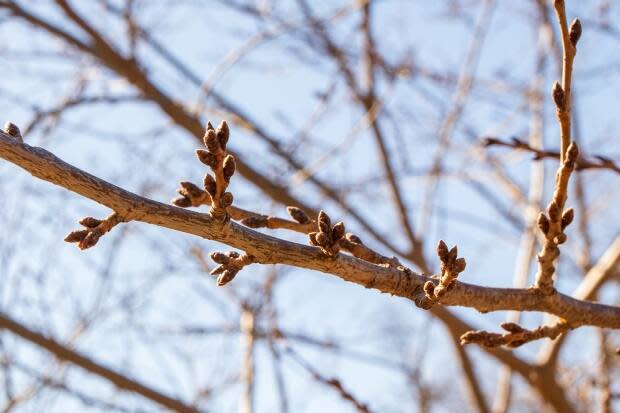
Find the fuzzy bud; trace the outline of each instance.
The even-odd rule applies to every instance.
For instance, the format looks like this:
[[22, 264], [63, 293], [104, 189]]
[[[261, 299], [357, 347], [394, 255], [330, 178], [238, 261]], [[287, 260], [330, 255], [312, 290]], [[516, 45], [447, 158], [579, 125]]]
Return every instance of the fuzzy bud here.
[[219, 264], [228, 264], [230, 260], [229, 256], [227, 254], [220, 252], [214, 252], [210, 254], [211, 259], [215, 262]]
[[455, 246], [451, 249], [450, 249], [447, 257], [447, 261], [451, 263], [455, 261], [458, 255], [458, 251], [457, 246]]
[[215, 132], [215, 129], [211, 122], [209, 121], [207, 122], [206, 131], [210, 130], [214, 130]]
[[574, 218], [574, 211], [571, 207], [565, 211], [564, 212], [562, 216], [561, 225], [562, 230], [563, 230], [569, 225], [570, 225]]
[[182, 208], [187, 208], [193, 205], [189, 198], [184, 196], [180, 196], [172, 200], [171, 203], [176, 206]]
[[347, 233], [345, 237], [349, 241], [356, 244], [363, 244], [362, 240], [356, 235], [351, 233]]
[[228, 269], [218, 276], [217, 281], [218, 286], [223, 286], [225, 285], [234, 279], [237, 273], [237, 271], [230, 269]]
[[559, 233], [555, 239], [556, 244], [561, 244], [565, 243], [567, 239], [567, 235], [564, 233]]
[[455, 260], [454, 266], [454, 270], [456, 273], [460, 273], [464, 271], [466, 267], [466, 262], [464, 258], [459, 258]]
[[288, 214], [296, 221], [301, 224], [306, 224], [310, 222], [310, 218], [308, 217], [304, 211], [299, 208], [291, 206], [288, 206], [287, 209]]
[[318, 225], [321, 232], [326, 233], [330, 233], [331, 227], [331, 221], [328, 215], [322, 210], [321, 210], [318, 215]]
[[95, 232], [90, 232], [79, 242], [78, 247], [79, 249], [84, 250], [92, 247], [96, 245], [100, 237], [100, 234]]
[[212, 153], [206, 150], [202, 149], [198, 149], [197, 151], [196, 149], [196, 154], [200, 161], [204, 164], [208, 166], [212, 169], [216, 168], [217, 166], [217, 157]]
[[229, 128], [226, 122], [227, 121], [222, 121], [218, 127], [216, 133], [217, 138], [220, 146], [224, 150], [229, 139]]
[[554, 102], [556, 106], [559, 110], [564, 110], [565, 108], [565, 96], [564, 91], [562, 87], [558, 81], [557, 81], [553, 83], [552, 91], [552, 95]]
[[336, 241], [340, 239], [344, 236], [345, 232], [345, 227], [343, 222], [337, 222], [339, 223], [335, 224], [332, 230], [332, 237], [334, 241]]
[[77, 231], [73, 231], [67, 235], [64, 239], [65, 242], [73, 243], [82, 241], [88, 234], [90, 232], [87, 230], [75, 230]]
[[203, 140], [204, 144], [208, 151], [212, 153], [216, 153], [219, 147], [218, 139], [217, 138], [216, 133], [213, 129], [208, 129], [205, 134], [203, 138]]
[[576, 46], [582, 34], [582, 26], [579, 19], [575, 18], [572, 22], [570, 26], [569, 33], [569, 39], [574, 48]]
[[446, 261], [448, 257], [448, 248], [444, 241], [440, 240], [438, 243], [437, 248], [437, 254], [441, 261]]
[[212, 175], [208, 174], [206, 174], [203, 182], [205, 190], [213, 197], [215, 196], [217, 189], [217, 185], [215, 179]]
[[240, 221], [242, 224], [250, 228], [263, 228], [267, 226], [267, 218], [263, 216], [251, 216]]
[[183, 192], [189, 196], [191, 198], [197, 198], [201, 196], [202, 196], [203, 192], [198, 186], [192, 183], [187, 181], [182, 181], [184, 182], [180, 182], [180, 186]]
[[551, 201], [548, 206], [547, 209], [548, 214], [550, 221], [555, 222], [557, 222], [560, 218], [560, 211], [559, 207], [555, 201]]
[[3, 131], [20, 142], [24, 142], [19, 127], [13, 123], [7, 121], [4, 126]]
[[538, 227], [541, 231], [542, 233], [546, 235], [549, 231], [550, 227], [550, 225], [549, 221], [547, 217], [544, 213], [540, 212], [538, 216], [537, 223]]
[[80, 225], [81, 225], [88, 228], [94, 228], [98, 226], [102, 223], [102, 220], [97, 219], [93, 217], [87, 217], [83, 218], [79, 221]]
[[235, 171], [236, 167], [235, 158], [231, 155], [227, 155], [223, 163], [223, 174], [225, 179], [227, 183], [230, 182], [230, 179], [233, 175]]
[[318, 246], [319, 245], [316, 237], [318, 233], [316, 232], [311, 232], [308, 234], [309, 238], [309, 243], [314, 246]]
[[316, 235], [316, 241], [318, 245], [324, 247], [328, 247], [330, 244], [330, 238], [328, 234], [324, 232], [318, 232]]
[[579, 152], [577, 144], [573, 141], [569, 146], [567, 149], [566, 154], [565, 165], [570, 168], [573, 169], [576, 161], [578, 157]]
[[221, 196], [220, 201], [220, 203], [222, 208], [227, 208], [231, 206], [234, 198], [232, 193], [228, 192], [226, 192]]
[[506, 331], [512, 333], [520, 333], [526, 331], [526, 330], [517, 324], [512, 322], [505, 322], [501, 324], [500, 323], [500, 327]]

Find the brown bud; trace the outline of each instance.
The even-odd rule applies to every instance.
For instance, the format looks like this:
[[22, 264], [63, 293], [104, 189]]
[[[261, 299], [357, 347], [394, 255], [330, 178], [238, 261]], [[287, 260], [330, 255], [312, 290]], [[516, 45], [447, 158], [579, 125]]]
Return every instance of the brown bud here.
[[228, 251], [228, 256], [235, 259], [240, 257], [240, 253], [236, 251], [230, 251], [229, 253]]
[[556, 81], [553, 85], [552, 91], [552, 95], [554, 102], [559, 110], [564, 110], [565, 106], [565, 96], [564, 91], [562, 87], [558, 81]]
[[466, 260], [463, 258], [459, 258], [455, 260], [454, 267], [454, 271], [458, 273], [460, 273], [464, 271], [466, 267]]
[[323, 232], [318, 232], [316, 235], [316, 240], [318, 245], [323, 247], [327, 247], [331, 244], [329, 235], [327, 233]]
[[208, 174], [206, 174], [203, 182], [205, 190], [213, 197], [215, 196], [217, 189], [217, 185], [215, 179], [212, 175]]
[[222, 208], [227, 208], [232, 205], [233, 201], [234, 198], [232, 193], [228, 192], [226, 192], [221, 196], [220, 201], [220, 203]]
[[458, 250], [456, 245], [449, 251], [447, 259], [448, 262], [454, 262], [456, 259], [458, 255]]
[[310, 218], [308, 217], [304, 211], [299, 208], [291, 206], [288, 206], [287, 209], [288, 214], [296, 221], [301, 224], [306, 224], [310, 222]]
[[227, 266], [223, 264], [217, 266], [212, 270], [210, 271], [210, 275], [216, 275], [220, 274], [227, 269]]
[[204, 144], [208, 151], [212, 153], [216, 153], [219, 147], [219, 145], [215, 131], [211, 129], [208, 129], [205, 134], [203, 138], [203, 140]]
[[568, 208], [570, 209], [565, 210], [562, 216], [561, 225], [562, 230], [563, 230], [573, 221], [574, 217], [574, 211], [572, 208]]
[[314, 246], [318, 246], [319, 245], [317, 240], [316, 237], [318, 233], [316, 232], [311, 232], [308, 234], [309, 238], [309, 243]]
[[215, 132], [215, 129], [210, 121], [207, 122], [206, 131], [209, 130], [214, 130]]
[[569, 37], [570, 41], [574, 48], [577, 44], [581, 36], [582, 32], [582, 26], [579, 19], [575, 18], [572, 22], [570, 26], [569, 33]]
[[573, 169], [576, 161], [578, 157], [579, 152], [577, 144], [573, 141], [569, 146], [567, 149], [565, 163], [569, 168]]
[[93, 217], [87, 217], [83, 218], [79, 221], [80, 225], [81, 225], [88, 228], [94, 228], [98, 226], [102, 223], [102, 220], [97, 219]]
[[204, 164], [208, 166], [213, 169], [217, 167], [217, 157], [212, 153], [206, 150], [202, 149], [198, 149], [197, 151], [196, 149], [196, 154], [200, 161]]
[[526, 330], [517, 324], [512, 322], [505, 322], [501, 324], [500, 323], [500, 327], [505, 330], [511, 333], [520, 333], [526, 331]]
[[550, 221], [555, 222], [557, 222], [560, 218], [560, 211], [559, 207], [555, 201], [551, 201], [548, 206], [547, 209], [548, 214]]
[[231, 155], [227, 155], [223, 163], [223, 174], [226, 181], [227, 182], [229, 182], [235, 171], [236, 166], [234, 157]]
[[427, 296], [432, 298], [434, 297], [434, 293], [435, 285], [432, 281], [427, 281], [424, 285], [424, 291]]
[[555, 242], [558, 244], [562, 244], [566, 242], [567, 238], [567, 235], [564, 233], [559, 233], [555, 239]]
[[347, 233], [345, 237], [346, 237], [346, 239], [353, 243], [358, 244], [363, 244], [362, 240], [356, 235], [351, 233]]
[[229, 128], [226, 122], [227, 121], [222, 121], [218, 127], [216, 133], [220, 147], [225, 150], [226, 146], [226, 145], [229, 139]]
[[437, 246], [437, 254], [441, 261], [446, 261], [448, 256], [448, 248], [444, 241], [440, 240]]
[[540, 212], [538, 216], [537, 223], [538, 227], [542, 232], [542, 233], [546, 235], [549, 231], [550, 226], [549, 221], [546, 215], [542, 212]]
[[248, 227], [253, 228], [263, 228], [267, 226], [267, 217], [261, 216], [251, 216], [240, 221], [242, 224]]
[[79, 242], [83, 240], [89, 232], [88, 230], [75, 230], [77, 231], [73, 231], [67, 235], [64, 239], [65, 242], [71, 242], [69, 243]]
[[225, 285], [234, 279], [237, 273], [237, 271], [230, 269], [229, 269], [220, 274], [217, 280], [217, 281], [218, 286], [223, 286]]
[[331, 231], [331, 221], [328, 215], [322, 210], [321, 210], [318, 215], [318, 225], [321, 232], [326, 233], [330, 233]]
[[180, 181], [180, 186], [184, 192], [186, 194], [190, 197], [197, 198], [201, 196], [202, 196], [203, 192], [198, 186], [190, 182], [186, 181], [182, 181], [181, 183]]
[[220, 252], [212, 252], [210, 255], [211, 259], [215, 262], [219, 264], [227, 264], [230, 260], [229, 256], [224, 253]]
[[82, 250], [84, 250], [92, 247], [96, 245], [100, 237], [100, 234], [95, 232], [89, 232], [78, 244], [78, 248]]
[[23, 142], [23, 139], [19, 127], [13, 123], [7, 121], [4, 126], [3, 131], [7, 134], [21, 142]]
[[340, 239], [344, 236], [345, 232], [345, 227], [343, 222], [337, 222], [339, 223], [335, 224], [332, 230], [332, 237], [334, 241], [336, 241]]
[[180, 196], [180, 197], [175, 198], [170, 202], [174, 205], [181, 208], [186, 208], [192, 206], [192, 202], [189, 198], [184, 196]]

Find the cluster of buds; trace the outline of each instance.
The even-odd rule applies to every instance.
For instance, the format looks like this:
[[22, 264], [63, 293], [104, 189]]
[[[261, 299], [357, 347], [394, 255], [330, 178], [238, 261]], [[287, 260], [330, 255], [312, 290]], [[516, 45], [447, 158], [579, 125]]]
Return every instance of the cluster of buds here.
[[571, 328], [566, 322], [560, 322], [554, 325], [548, 326], [542, 326], [532, 330], [527, 329], [513, 322], [506, 322], [499, 325], [507, 332], [503, 334], [484, 331], [468, 331], [459, 338], [462, 345], [476, 343], [490, 348], [494, 347], [505, 346], [511, 348], [515, 348], [532, 341], [544, 338], [554, 339]]
[[217, 284], [221, 286], [225, 285], [234, 279], [237, 273], [245, 266], [254, 262], [254, 256], [247, 254], [242, 255], [234, 251], [226, 253], [218, 252], [214, 252], [210, 255], [214, 262], [215, 262], [219, 265], [209, 273], [212, 275], [218, 275]]
[[123, 221], [121, 217], [116, 213], [114, 213], [102, 220], [91, 217], [86, 217], [80, 220], [79, 222], [85, 229], [73, 231], [64, 238], [64, 241], [71, 243], [77, 243], [78, 248], [82, 250], [90, 248], [97, 244], [101, 236], [110, 231], [115, 226]]
[[[197, 149], [196, 154], [201, 162], [210, 167], [213, 175], [206, 173], [204, 180], [204, 189], [211, 199], [211, 212], [215, 217], [222, 218], [226, 217], [226, 208], [232, 205], [233, 201], [233, 197], [232, 193], [226, 191], [231, 178], [235, 172], [236, 166], [234, 157], [226, 152], [226, 147], [229, 137], [229, 128], [226, 122], [222, 121], [216, 130], [209, 121], [203, 140], [206, 149]], [[190, 198], [184, 194], [180, 194], [184, 197]]]
[[330, 257], [333, 257], [337, 255], [340, 249], [340, 240], [345, 236], [345, 227], [343, 222], [339, 222], [332, 226], [330, 217], [323, 211], [320, 211], [317, 220], [319, 232], [309, 232], [309, 240], [311, 245], [319, 247], [324, 254]]
[[433, 302], [437, 301], [454, 286], [454, 283], [460, 273], [463, 272], [466, 266], [466, 262], [464, 258], [458, 258], [458, 251], [456, 246], [455, 246], [449, 250], [444, 240], [440, 240], [437, 247], [437, 254], [441, 262], [439, 284], [435, 285], [435, 283], [431, 281], [427, 281], [424, 286], [424, 292], [427, 298]]
[[5, 133], [10, 136], [14, 138], [21, 143], [23, 140], [19, 127], [11, 122], [7, 121], [4, 126], [3, 131]]
[[179, 207], [184, 208], [193, 207], [197, 207], [206, 203], [210, 203], [211, 199], [208, 193], [200, 188], [196, 185], [190, 182], [186, 181], [182, 181], [179, 185], [180, 185], [177, 191], [180, 196], [172, 200], [171, 203]]

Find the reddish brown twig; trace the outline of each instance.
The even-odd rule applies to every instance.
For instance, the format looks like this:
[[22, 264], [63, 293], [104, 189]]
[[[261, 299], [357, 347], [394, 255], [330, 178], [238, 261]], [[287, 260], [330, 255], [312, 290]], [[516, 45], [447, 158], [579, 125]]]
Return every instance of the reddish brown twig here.
[[551, 326], [542, 326], [532, 330], [526, 329], [513, 322], [506, 322], [499, 325], [508, 333], [493, 333], [485, 331], [469, 331], [461, 336], [461, 345], [476, 343], [488, 347], [506, 346], [511, 348], [515, 348], [532, 341], [544, 338], [554, 339], [571, 328], [566, 322], [560, 322]]

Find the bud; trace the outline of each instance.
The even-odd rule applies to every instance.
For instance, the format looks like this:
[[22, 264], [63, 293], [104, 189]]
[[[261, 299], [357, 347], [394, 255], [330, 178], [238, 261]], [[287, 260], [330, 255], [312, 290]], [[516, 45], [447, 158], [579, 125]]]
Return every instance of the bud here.
[[171, 203], [176, 206], [182, 208], [186, 208], [192, 206], [192, 202], [189, 198], [184, 196], [180, 196], [172, 200]]
[[526, 330], [517, 324], [512, 322], [505, 322], [501, 324], [500, 323], [500, 327], [505, 330], [511, 333], [520, 333], [526, 331]]
[[345, 227], [343, 222], [337, 222], [339, 223], [335, 224], [332, 230], [332, 237], [334, 241], [336, 241], [340, 239], [344, 236], [345, 232]]
[[218, 277], [217, 282], [218, 286], [223, 286], [225, 285], [234, 279], [237, 273], [237, 271], [230, 269], [229, 269], [225, 271]]
[[217, 167], [217, 159], [216, 155], [206, 150], [202, 149], [198, 149], [197, 151], [196, 149], [196, 154], [200, 161], [204, 164], [208, 166], [213, 169]]
[[211, 197], [214, 197], [216, 193], [217, 189], [217, 185], [215, 179], [212, 175], [208, 174], [206, 174], [203, 182], [205, 190], [208, 192]]
[[572, 141], [567, 149], [565, 163], [570, 169], [574, 168], [574, 165], [578, 157], [579, 152], [577, 144], [573, 141], [573, 143]]
[[556, 244], [561, 244], [565, 243], [567, 239], [567, 235], [564, 233], [559, 233], [555, 239]]
[[432, 281], [427, 281], [424, 285], [424, 291], [427, 296], [432, 298], [434, 297], [434, 293], [435, 285]]
[[546, 235], [549, 231], [550, 227], [549, 221], [545, 214], [541, 212], [540, 212], [538, 216], [537, 223], [538, 227], [541, 231], [542, 233]]
[[547, 209], [548, 214], [550, 221], [555, 222], [557, 222], [560, 218], [560, 211], [559, 207], [555, 201], [551, 201], [548, 206]]
[[73, 231], [67, 235], [64, 239], [65, 242], [73, 243], [75, 242], [79, 242], [83, 240], [89, 232], [88, 230], [75, 230], [77, 231]]
[[231, 206], [234, 198], [232, 193], [228, 192], [226, 192], [221, 196], [220, 200], [220, 204], [222, 208], [227, 208]]
[[102, 223], [102, 220], [97, 219], [93, 217], [87, 217], [83, 218], [79, 221], [80, 225], [81, 225], [88, 228], [94, 228], [98, 226]]
[[84, 250], [92, 247], [96, 245], [101, 235], [95, 232], [90, 232], [79, 242], [78, 247], [79, 249]]
[[190, 182], [186, 181], [182, 181], [184, 182], [180, 182], [180, 186], [184, 192], [186, 194], [190, 197], [193, 198], [197, 198], [203, 195], [203, 191], [194, 184]]
[[316, 237], [318, 233], [316, 232], [311, 232], [308, 234], [309, 238], [309, 243], [314, 246], [318, 246], [319, 245], [317, 240]]
[[211, 129], [208, 129], [205, 134], [203, 138], [203, 140], [204, 144], [208, 151], [212, 153], [216, 153], [219, 147], [219, 145], [215, 131]]
[[464, 271], [466, 267], [466, 262], [464, 258], [459, 258], [455, 260], [454, 266], [454, 270], [456, 273], [460, 273]]
[[240, 221], [242, 224], [250, 228], [263, 228], [267, 226], [267, 221], [266, 217], [262, 216], [251, 216]]
[[351, 233], [347, 233], [346, 235], [346, 239], [351, 242], [357, 244], [363, 244], [362, 240], [356, 235]]
[[570, 26], [569, 33], [569, 39], [574, 48], [577, 44], [581, 36], [582, 32], [582, 26], [579, 19], [575, 18], [572, 22]]
[[564, 212], [562, 216], [561, 225], [562, 230], [564, 230], [567, 226], [571, 224], [574, 218], [574, 211], [571, 207], [565, 211]]
[[552, 91], [552, 95], [554, 102], [559, 110], [564, 110], [565, 108], [565, 96], [564, 91], [562, 87], [558, 81], [556, 81], [553, 85]]
[[7, 121], [4, 126], [3, 131], [20, 142], [24, 142], [19, 127], [13, 123]]
[[227, 155], [223, 163], [223, 174], [226, 181], [228, 183], [233, 175], [235, 171], [236, 167], [235, 158], [231, 155]]
[[448, 254], [447, 261], [450, 262], [454, 262], [456, 259], [458, 255], [458, 252], [456, 244], [449, 252]]
[[215, 130], [215, 129], [210, 121], [207, 122], [206, 130], [205, 132], [209, 130]]
[[211, 259], [215, 262], [219, 264], [227, 264], [230, 260], [230, 258], [225, 253], [219, 252], [214, 252], [210, 254]]
[[301, 224], [306, 224], [310, 222], [310, 218], [299, 208], [291, 206], [288, 206], [287, 209], [288, 214], [296, 221]]
[[448, 256], [448, 248], [444, 241], [440, 240], [437, 247], [437, 254], [441, 261], [446, 261], [446, 260]]
[[226, 122], [222, 121], [218, 127], [216, 133], [216, 134], [219, 144], [222, 149], [225, 149], [227, 143], [229, 139], [229, 128]]
[[316, 235], [316, 240], [318, 245], [324, 247], [328, 247], [330, 244], [330, 238], [328, 234], [324, 232], [318, 232]]
[[331, 227], [331, 221], [328, 215], [322, 210], [321, 210], [318, 215], [318, 225], [321, 232], [326, 233], [330, 233]]

